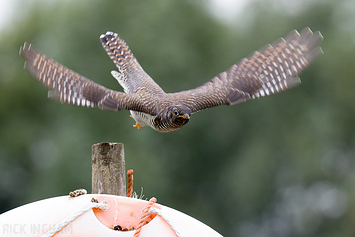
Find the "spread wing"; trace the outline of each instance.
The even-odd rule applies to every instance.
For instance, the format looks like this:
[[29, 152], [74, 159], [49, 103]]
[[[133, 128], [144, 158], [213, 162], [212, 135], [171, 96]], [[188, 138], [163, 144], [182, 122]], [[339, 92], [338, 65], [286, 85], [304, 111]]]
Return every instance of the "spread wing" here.
[[247, 100], [277, 93], [288, 89], [297, 85], [301, 82], [298, 75], [318, 57], [323, 53], [320, 47], [315, 47], [323, 38], [319, 31], [314, 33], [308, 28], [299, 33], [295, 30], [291, 32], [285, 38], [280, 38], [272, 44], [266, 46], [262, 49], [253, 53], [251, 56], [242, 60], [203, 85], [194, 89], [170, 94], [172, 100], [175, 100], [189, 107], [193, 113], [211, 107], [222, 105], [232, 105], [244, 102]]
[[128, 94], [121, 92], [111, 90], [104, 87], [67, 68], [51, 59], [37, 52], [34, 47], [26, 43], [20, 49], [20, 55], [25, 61], [25, 68], [36, 78], [43, 84], [50, 89], [49, 96], [64, 103], [72, 104], [80, 106], [97, 107], [104, 110], [110, 110], [115, 111], [123, 109], [134, 110], [149, 113], [146, 108], [141, 102], [137, 95], [133, 94]]
[[118, 81], [124, 89], [126, 93], [134, 93], [138, 91], [145, 91], [150, 92], [156, 95], [160, 94], [164, 94], [164, 92], [158, 84], [144, 71], [123, 39], [119, 37], [116, 33], [108, 32], [100, 36], [100, 39], [103, 47], [106, 51], [109, 56], [113, 61], [119, 70], [121, 74], [120, 78]]

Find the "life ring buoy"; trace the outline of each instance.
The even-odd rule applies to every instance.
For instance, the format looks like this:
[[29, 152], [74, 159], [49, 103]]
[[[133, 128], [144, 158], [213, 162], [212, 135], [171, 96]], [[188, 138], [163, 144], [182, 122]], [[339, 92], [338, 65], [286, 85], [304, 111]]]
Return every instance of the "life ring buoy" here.
[[[134, 236], [135, 228], [140, 221], [142, 209], [147, 206], [148, 201], [138, 199], [119, 196], [99, 194], [88, 194], [75, 197], [63, 196], [46, 199], [21, 206], [6, 212], [0, 215], [0, 235], [5, 237], [10, 236], [23, 236], [30, 237], [51, 236], [46, 234], [57, 225], [74, 213], [76, 213], [94, 201], [106, 205], [104, 210], [97, 208], [89, 208], [65, 226], [58, 232], [52, 236], [59, 236], [72, 237], [76, 236], [95, 237], [103, 236], [108, 237], [130, 237]], [[185, 237], [193, 236], [216, 237], [220, 237], [221, 235], [208, 226], [197, 220], [189, 216], [178, 211], [160, 204], [154, 203], [152, 207], [155, 211], [155, 215], [148, 223], [143, 226], [139, 235], [141, 237], [176, 237], [178, 232]]]

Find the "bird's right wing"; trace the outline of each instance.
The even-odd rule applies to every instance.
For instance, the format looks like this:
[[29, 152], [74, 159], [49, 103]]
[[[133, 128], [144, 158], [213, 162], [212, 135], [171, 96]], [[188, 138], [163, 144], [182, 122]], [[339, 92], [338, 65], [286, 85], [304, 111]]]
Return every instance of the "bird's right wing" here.
[[115, 111], [124, 109], [133, 110], [149, 113], [151, 111], [146, 111], [138, 96], [134, 94], [128, 94], [121, 92], [111, 90], [104, 87], [71, 70], [40, 53], [29, 44], [25, 43], [23, 47], [20, 48], [20, 55], [25, 61], [25, 68], [40, 82], [50, 89], [48, 96], [61, 102], [81, 106], [95, 107], [96, 106], [103, 110], [108, 110]]

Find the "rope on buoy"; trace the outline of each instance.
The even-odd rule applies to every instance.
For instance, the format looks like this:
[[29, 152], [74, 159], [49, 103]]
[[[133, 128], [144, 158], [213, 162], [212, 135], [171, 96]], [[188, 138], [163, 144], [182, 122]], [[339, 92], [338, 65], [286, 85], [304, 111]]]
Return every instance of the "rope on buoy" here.
[[158, 215], [165, 220], [178, 237], [182, 237], [183, 236], [179, 229], [178, 228], [168, 216], [167, 214], [166, 214], [161, 210], [153, 207], [153, 204], [156, 203], [157, 199], [153, 197], [149, 200], [147, 206], [142, 209], [142, 215], [140, 221], [137, 226], [136, 231], [134, 234], [134, 237], [139, 237], [142, 227], [149, 222], [149, 221], [148, 217], [152, 214], [154, 214]]
[[127, 171], [128, 182], [126, 183], [128, 183], [127, 188], [127, 197], [132, 197], [133, 191], [133, 169], [131, 169]]
[[103, 210], [107, 210], [107, 209], [109, 206], [110, 205], [106, 202], [101, 202], [99, 203], [95, 202], [91, 202], [83, 206], [79, 209], [77, 210], [73, 213], [69, 215], [59, 223], [54, 226], [54, 227], [40, 237], [52, 237], [57, 233], [61, 231], [62, 229], [73, 221], [78, 217], [91, 209], [96, 208]]
[[149, 213], [154, 213], [158, 215], [164, 219], [169, 225], [171, 228], [175, 233], [178, 237], [182, 237], [183, 236], [180, 230], [179, 229], [168, 216], [168, 215], [163, 212], [165, 211], [152, 207], [151, 206]]
[[149, 211], [150, 209], [157, 200], [155, 197], [152, 197], [148, 202], [147, 206], [142, 209], [142, 215], [140, 221], [137, 226], [136, 230], [134, 234], [134, 237], [139, 237], [142, 227], [146, 224], [146, 220], [149, 215]]

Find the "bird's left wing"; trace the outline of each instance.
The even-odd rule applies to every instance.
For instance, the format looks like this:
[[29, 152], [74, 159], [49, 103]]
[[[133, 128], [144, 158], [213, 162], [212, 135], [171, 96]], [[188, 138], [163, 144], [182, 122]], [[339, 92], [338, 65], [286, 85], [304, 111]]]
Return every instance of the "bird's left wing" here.
[[[147, 90], [157, 95], [160, 94], [164, 94], [164, 92], [160, 86], [145, 72], [141, 66], [124, 40], [115, 33], [109, 31], [105, 34], [101, 35], [100, 38], [102, 45], [119, 70], [121, 74], [118, 81], [124, 89], [126, 93], [134, 93], [138, 91]], [[114, 76], [116, 79], [118, 77]]]
[[146, 111], [139, 99], [135, 94], [128, 94], [121, 92], [111, 90], [104, 87], [67, 68], [53, 60], [38, 52], [34, 47], [26, 43], [20, 49], [20, 55], [25, 61], [25, 68], [40, 82], [50, 89], [48, 96], [61, 102], [81, 106], [95, 107], [96, 106], [101, 109], [115, 111], [123, 109], [134, 110], [148, 113], [151, 111]]
[[169, 95], [172, 101], [178, 101], [188, 107], [189, 107], [192, 113], [211, 107], [222, 105], [232, 105], [240, 103], [250, 99], [273, 94], [280, 92], [295, 86], [301, 82], [298, 75], [318, 57], [323, 53], [320, 47], [314, 47], [323, 39], [322, 35], [318, 32], [313, 33], [308, 27], [299, 33], [295, 30], [289, 33], [285, 38], [281, 38], [273, 43], [256, 52], [249, 57], [242, 60], [237, 64], [234, 65], [226, 71], [221, 73], [210, 81], [201, 86], [191, 90], [174, 93]]

